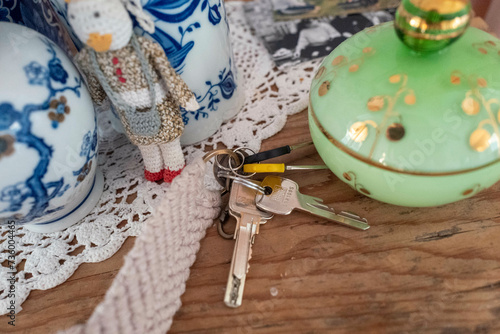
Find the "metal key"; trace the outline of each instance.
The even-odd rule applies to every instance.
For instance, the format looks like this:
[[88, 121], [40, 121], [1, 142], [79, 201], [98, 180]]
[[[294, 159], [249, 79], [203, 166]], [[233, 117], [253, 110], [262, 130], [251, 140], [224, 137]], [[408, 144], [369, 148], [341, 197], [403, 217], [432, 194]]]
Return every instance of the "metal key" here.
[[246, 277], [249, 267], [249, 261], [251, 257], [251, 248], [255, 238], [255, 235], [259, 233], [259, 227], [274, 216], [270, 213], [260, 210], [256, 207], [255, 200], [258, 191], [250, 188], [242, 184], [235, 180], [232, 186], [229, 202], [230, 214], [236, 218], [237, 222], [235, 234], [236, 243], [234, 248], [224, 301], [227, 306], [235, 308], [241, 306]]
[[337, 223], [361, 230], [366, 230], [370, 227], [366, 219], [351, 213], [345, 212], [335, 213], [334, 209], [324, 204], [322, 199], [302, 194], [299, 192], [299, 188], [297, 183], [291, 180], [277, 176], [267, 176], [260, 185], [270, 192], [263, 194], [258, 193], [256, 197], [256, 204], [259, 209], [281, 215], [289, 215], [295, 208], [327, 219]]

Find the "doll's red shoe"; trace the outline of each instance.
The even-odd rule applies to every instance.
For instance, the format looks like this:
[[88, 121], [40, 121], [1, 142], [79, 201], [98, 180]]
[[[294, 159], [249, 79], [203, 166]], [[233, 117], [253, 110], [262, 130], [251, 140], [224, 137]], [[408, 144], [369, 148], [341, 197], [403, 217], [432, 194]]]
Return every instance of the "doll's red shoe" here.
[[155, 173], [145, 170], [144, 174], [146, 179], [146, 180], [154, 182], [162, 180], [164, 176], [164, 170], [162, 170], [158, 172]]
[[163, 178], [165, 182], [170, 183], [171, 183], [176, 176], [180, 175], [184, 167], [180, 169], [172, 171], [173, 170], [168, 169], [168, 168], [164, 170]]

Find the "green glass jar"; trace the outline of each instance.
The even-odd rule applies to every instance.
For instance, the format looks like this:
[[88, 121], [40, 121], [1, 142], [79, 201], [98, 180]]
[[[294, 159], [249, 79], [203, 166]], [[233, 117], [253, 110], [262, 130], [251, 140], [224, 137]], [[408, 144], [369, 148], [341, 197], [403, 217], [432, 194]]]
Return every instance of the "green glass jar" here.
[[[331, 170], [341, 179], [363, 194], [384, 202], [406, 206], [435, 206], [460, 200], [474, 195], [500, 180], [500, 40], [478, 29], [467, 28], [470, 9], [468, 1], [452, 1], [404, 0], [399, 8], [396, 21], [367, 29], [357, 34], [338, 47], [322, 62], [311, 85], [309, 109], [309, 122], [312, 138], [319, 153]], [[418, 14], [433, 31], [422, 29], [414, 31], [401, 23], [403, 10], [407, 21], [413, 20], [406, 13]], [[450, 33], [450, 20], [458, 23], [454, 29], [462, 32], [455, 36]], [[438, 27], [439, 17], [445, 23], [440, 35]], [[448, 7], [432, 7], [432, 3], [448, 3]], [[418, 7], [421, 12], [412, 12]]]

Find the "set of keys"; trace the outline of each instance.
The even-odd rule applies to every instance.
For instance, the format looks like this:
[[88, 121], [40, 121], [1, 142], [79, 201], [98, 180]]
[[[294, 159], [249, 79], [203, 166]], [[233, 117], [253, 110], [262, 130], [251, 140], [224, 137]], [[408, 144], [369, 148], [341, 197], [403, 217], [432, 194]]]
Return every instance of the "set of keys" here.
[[287, 215], [297, 209], [339, 224], [360, 230], [366, 230], [370, 227], [367, 220], [354, 214], [342, 211], [338, 213], [332, 208], [324, 204], [322, 199], [300, 193], [298, 184], [292, 180], [279, 176], [266, 176], [262, 182], [250, 179], [254, 174], [248, 174], [240, 172], [243, 168], [247, 155], [241, 153], [241, 149], [234, 150], [242, 159], [238, 166], [233, 167], [231, 163], [236, 163], [228, 155], [226, 160], [216, 160], [214, 167], [214, 173], [229, 194], [229, 201], [225, 212], [236, 219], [236, 228], [233, 235], [226, 233], [223, 228], [224, 213], [219, 224], [219, 233], [226, 238], [236, 239], [224, 300], [226, 305], [235, 308], [241, 306], [246, 278], [252, 253], [252, 246], [260, 229], [260, 225], [267, 223], [275, 215]]

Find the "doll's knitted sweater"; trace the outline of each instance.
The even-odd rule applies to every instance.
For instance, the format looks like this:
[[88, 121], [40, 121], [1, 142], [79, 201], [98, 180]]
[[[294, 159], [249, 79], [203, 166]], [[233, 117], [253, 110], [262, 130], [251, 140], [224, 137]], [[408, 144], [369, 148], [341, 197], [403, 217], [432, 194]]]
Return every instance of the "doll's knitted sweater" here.
[[[163, 50], [159, 44], [144, 37], [137, 37], [138, 43], [147, 61], [156, 93], [156, 103], [161, 122], [160, 132], [153, 136], [142, 136], [133, 132], [123, 110], [117, 109], [128, 136], [134, 145], [146, 145], [169, 142], [180, 136], [184, 127], [178, 105], [185, 107], [187, 102], [195, 96], [171, 66]], [[122, 49], [96, 53], [97, 63], [112, 90], [120, 95], [124, 102], [135, 107], [137, 111], [149, 111], [151, 104], [151, 97], [148, 82], [142, 70], [140, 60], [130, 42]], [[106, 94], [95, 74], [92, 64], [90, 47], [85, 47], [75, 58], [81, 69], [85, 73], [90, 93], [95, 102], [99, 104], [105, 99]]]

